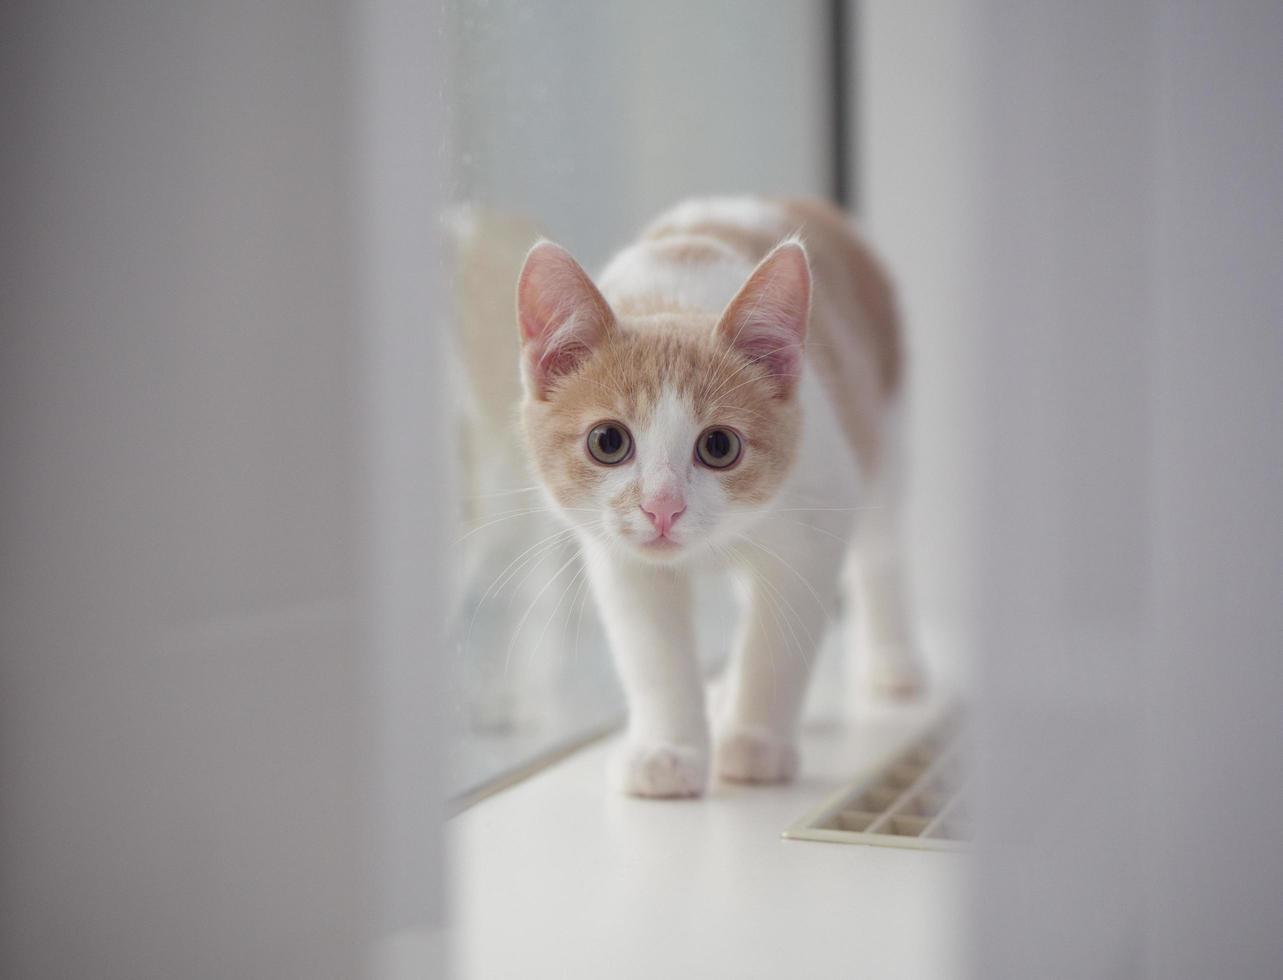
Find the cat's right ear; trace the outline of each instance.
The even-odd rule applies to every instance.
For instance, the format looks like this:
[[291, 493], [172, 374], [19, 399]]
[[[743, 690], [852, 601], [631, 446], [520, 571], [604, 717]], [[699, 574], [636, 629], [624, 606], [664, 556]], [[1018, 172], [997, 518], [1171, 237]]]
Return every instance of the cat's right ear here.
[[536, 244], [528, 254], [519, 278], [517, 292], [517, 314], [523, 348], [523, 378], [529, 397], [543, 400], [554, 382], [577, 369], [614, 327], [614, 314], [585, 271], [564, 248], [546, 240]]

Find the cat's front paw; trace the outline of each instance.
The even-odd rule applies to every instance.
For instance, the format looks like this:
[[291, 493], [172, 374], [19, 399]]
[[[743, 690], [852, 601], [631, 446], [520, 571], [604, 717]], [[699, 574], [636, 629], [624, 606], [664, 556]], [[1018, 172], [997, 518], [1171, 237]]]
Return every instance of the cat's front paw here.
[[706, 750], [700, 747], [662, 743], [628, 742], [613, 762], [613, 780], [622, 792], [634, 796], [660, 798], [676, 798], [701, 796], [707, 783], [708, 763]]
[[716, 752], [717, 773], [725, 780], [750, 783], [777, 783], [792, 780], [798, 768], [798, 753], [794, 742], [761, 727], [739, 727], [726, 730], [718, 740]]

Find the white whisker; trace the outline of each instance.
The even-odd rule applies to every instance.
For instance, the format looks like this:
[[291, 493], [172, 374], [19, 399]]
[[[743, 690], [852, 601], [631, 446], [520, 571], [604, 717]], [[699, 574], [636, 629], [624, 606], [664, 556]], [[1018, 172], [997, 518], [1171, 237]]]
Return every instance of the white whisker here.
[[[790, 349], [793, 345], [784, 345], [759, 354], [754, 357], [745, 359], [745, 363], [741, 365], [723, 379], [720, 386], [712, 392], [701, 396], [706, 400], [711, 401], [715, 400], [730, 381], [745, 370], [770, 358], [770, 356], [781, 351]], [[758, 379], [750, 379], [749, 383]]]
[[519, 621], [510, 640], [505, 656], [504, 667], [504, 676], [508, 673], [512, 654], [525, 623], [541, 597], [568, 566], [581, 557], [577, 548], [575, 553], [562, 564], [553, 574], [534, 597]]
[[[782, 620], [792, 636], [795, 646], [789, 648], [791, 652], [799, 652], [804, 662], [809, 663], [810, 657], [784, 611], [779, 604], [781, 601], [798, 621], [814, 650], [814, 638], [795, 608], [770, 580], [753, 566], [752, 561], [744, 561], [743, 565], [760, 585], [768, 590], [762, 594], [769, 604], [778, 623]], [[787, 639], [781, 634], [781, 640], [787, 645]]]
[[[530, 546], [510, 562], [491, 582], [474, 608], [464, 639], [464, 647], [465, 655], [470, 646], [470, 640], [479, 612], [493, 592], [496, 597], [500, 592], [522, 566], [520, 562], [537, 549], [556, 546], [558, 539], [573, 533], [575, 528], [565, 528], [551, 534]], [[514, 570], [509, 574], [510, 569]]]
[[829, 607], [822, 601], [809, 581], [788, 562], [775, 552], [746, 534], [740, 534], [743, 540], [766, 553], [782, 564], [807, 588], [820, 610], [827, 616]]
[[[510, 512], [487, 521], [480, 525], [471, 529], [457, 539], [455, 543], [459, 544], [481, 531], [500, 523], [520, 517], [546, 514], [557, 516], [559, 510], [549, 507], [538, 507]], [[561, 511], [596, 513], [593, 508], [561, 508]]]
[[461, 499], [470, 500], [481, 500], [498, 498], [523, 493], [541, 491], [543, 487], [536, 485], [534, 486], [503, 490], [481, 494], [465, 496]]
[[586, 570], [586, 563], [581, 565], [562, 592], [534, 644], [527, 651], [526, 655], [527, 659], [535, 656], [539, 647], [542, 643], [549, 627], [559, 611], [567, 595]]

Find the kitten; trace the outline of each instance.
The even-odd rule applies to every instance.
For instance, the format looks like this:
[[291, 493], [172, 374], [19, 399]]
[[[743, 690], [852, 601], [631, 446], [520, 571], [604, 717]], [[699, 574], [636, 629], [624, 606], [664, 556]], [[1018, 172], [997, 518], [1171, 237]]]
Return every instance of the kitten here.
[[874, 683], [894, 693], [911, 694], [923, 684], [901, 590], [901, 560], [896, 524], [895, 408], [902, 385], [902, 350], [890, 285], [841, 212], [821, 202], [725, 198], [691, 200], [664, 214], [612, 260], [595, 284], [566, 250], [544, 240], [527, 257], [517, 287], [523, 385], [522, 426], [532, 466], [554, 506], [578, 532], [591, 583], [629, 704], [628, 735], [615, 772], [625, 793], [659, 797], [699, 796], [709, 778], [709, 727], [695, 651], [690, 577], [697, 568], [721, 567], [737, 575], [745, 598], [723, 704], [715, 721], [714, 766], [724, 780], [765, 783], [789, 780], [797, 769], [796, 731], [812, 657], [839, 592], [861, 611]]

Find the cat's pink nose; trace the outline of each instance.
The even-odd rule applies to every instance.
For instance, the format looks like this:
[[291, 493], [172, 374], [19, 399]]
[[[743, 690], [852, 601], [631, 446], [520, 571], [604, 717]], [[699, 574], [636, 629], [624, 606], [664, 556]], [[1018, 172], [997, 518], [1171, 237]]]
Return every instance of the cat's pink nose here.
[[667, 535], [672, 526], [685, 510], [685, 503], [683, 498], [679, 493], [671, 492], [661, 492], [643, 500], [640, 506], [660, 535]]

